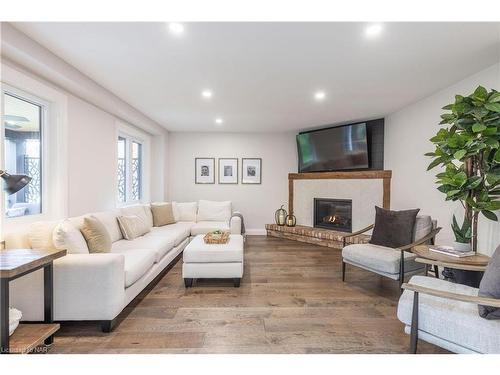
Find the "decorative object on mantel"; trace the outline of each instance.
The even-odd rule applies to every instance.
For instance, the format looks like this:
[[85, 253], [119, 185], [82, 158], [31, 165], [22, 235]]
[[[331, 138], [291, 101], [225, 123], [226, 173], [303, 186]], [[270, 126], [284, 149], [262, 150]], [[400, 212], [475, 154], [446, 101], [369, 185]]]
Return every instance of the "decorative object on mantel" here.
[[238, 184], [238, 158], [218, 158], [218, 184]]
[[207, 233], [204, 237], [204, 240], [205, 244], [225, 244], [229, 241], [230, 233], [230, 232], [225, 231], [218, 230]]
[[446, 125], [430, 140], [435, 146], [435, 151], [425, 154], [433, 158], [427, 170], [440, 166], [445, 169], [436, 175], [439, 185], [438, 190], [446, 194], [446, 200], [460, 201], [464, 207], [465, 213], [462, 228], [471, 226], [471, 243], [473, 251], [477, 251], [478, 235], [478, 217], [480, 212], [490, 220], [499, 221], [494, 211], [500, 209], [500, 92], [493, 90], [489, 91], [480, 85], [473, 93], [467, 96], [456, 95], [454, 103], [447, 105], [442, 109], [452, 112], [442, 114], [440, 125]]
[[215, 184], [215, 158], [195, 158], [195, 184]]
[[262, 158], [242, 158], [242, 184], [261, 184], [262, 172]]
[[295, 227], [296, 225], [296, 217], [292, 214], [288, 214], [286, 217], [286, 225], [289, 227]]
[[276, 210], [275, 215], [275, 223], [280, 226], [284, 226], [286, 223], [287, 211], [283, 208], [283, 204], [280, 208], [281, 209]]

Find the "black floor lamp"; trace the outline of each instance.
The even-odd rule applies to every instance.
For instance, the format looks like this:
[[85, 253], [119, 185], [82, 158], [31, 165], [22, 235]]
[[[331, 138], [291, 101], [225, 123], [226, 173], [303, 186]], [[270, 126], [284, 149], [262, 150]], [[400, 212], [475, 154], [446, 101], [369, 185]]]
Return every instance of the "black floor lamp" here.
[[4, 171], [0, 169], [0, 176], [4, 181], [4, 191], [9, 195], [13, 194], [17, 192], [26, 186], [32, 179], [31, 177], [24, 175], [11, 175]]

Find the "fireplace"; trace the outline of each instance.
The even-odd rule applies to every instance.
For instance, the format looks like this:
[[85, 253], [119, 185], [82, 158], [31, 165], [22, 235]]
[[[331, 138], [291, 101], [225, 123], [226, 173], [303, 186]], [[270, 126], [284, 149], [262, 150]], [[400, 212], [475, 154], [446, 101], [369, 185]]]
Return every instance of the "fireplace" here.
[[321, 198], [314, 198], [314, 227], [334, 230], [346, 232], [352, 232], [352, 200], [329, 199]]

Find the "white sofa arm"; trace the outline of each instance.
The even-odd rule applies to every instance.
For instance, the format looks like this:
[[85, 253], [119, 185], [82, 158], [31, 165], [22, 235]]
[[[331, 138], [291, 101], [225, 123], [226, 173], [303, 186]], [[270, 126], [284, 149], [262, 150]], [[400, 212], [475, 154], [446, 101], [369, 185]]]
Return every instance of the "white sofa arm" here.
[[[241, 227], [242, 223], [241, 222], [241, 218], [237, 216], [232, 216], [230, 220], [230, 228], [231, 234], [241, 234]], [[241, 214], [241, 213], [236, 211], [232, 214], [236, 213]]]
[[[117, 316], [124, 307], [125, 300], [124, 261], [124, 255], [108, 253], [104, 254], [70, 254], [54, 261], [54, 320], [111, 320]], [[23, 314], [23, 320], [32, 321], [43, 321], [43, 270], [40, 270], [11, 282], [11, 305], [21, 310]]]

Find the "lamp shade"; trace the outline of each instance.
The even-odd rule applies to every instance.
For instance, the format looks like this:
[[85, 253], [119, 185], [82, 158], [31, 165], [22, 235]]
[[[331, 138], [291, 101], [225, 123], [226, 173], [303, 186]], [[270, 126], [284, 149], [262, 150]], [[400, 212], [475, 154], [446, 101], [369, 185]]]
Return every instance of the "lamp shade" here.
[[27, 185], [32, 179], [31, 177], [24, 175], [11, 175], [5, 172], [1, 173], [1, 177], [4, 181], [4, 191], [10, 195], [16, 193]]

